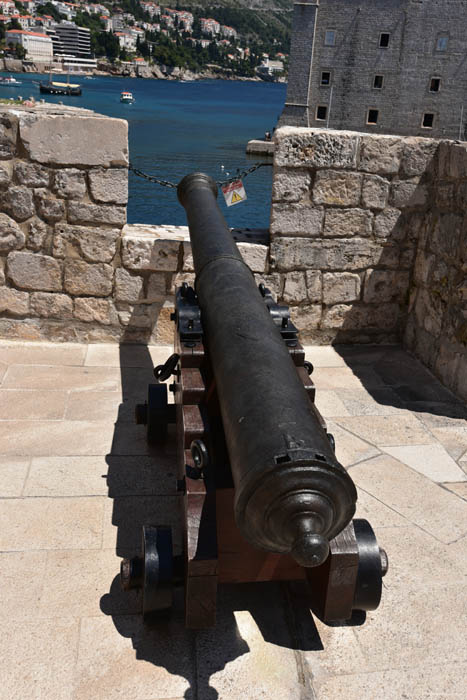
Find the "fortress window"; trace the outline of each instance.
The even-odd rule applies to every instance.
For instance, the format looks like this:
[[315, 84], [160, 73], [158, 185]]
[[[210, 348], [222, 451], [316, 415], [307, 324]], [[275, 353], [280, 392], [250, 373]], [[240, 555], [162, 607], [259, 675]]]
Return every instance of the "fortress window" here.
[[336, 32], [333, 30], [327, 30], [325, 33], [325, 38], [324, 45], [327, 46], [334, 46], [335, 44], [335, 36]]
[[379, 112], [379, 110], [373, 109], [369, 109], [368, 112], [367, 120], [367, 124], [377, 124], [378, 120]]
[[448, 36], [444, 35], [440, 35], [442, 36], [438, 36], [437, 40], [436, 49], [437, 51], [441, 51], [443, 52], [447, 50], [448, 44]]
[[373, 88], [376, 89], [382, 89], [383, 85], [383, 76], [381, 75], [375, 75], [374, 77]]
[[388, 33], [381, 33], [380, 35], [379, 46], [383, 48], [387, 48], [389, 46], [389, 42], [390, 34]]
[[430, 89], [429, 87], [430, 92], [439, 92], [440, 88], [440, 78], [431, 78], [430, 83]]
[[324, 121], [327, 117], [327, 106], [318, 106], [316, 110], [316, 120]]
[[430, 113], [425, 113], [423, 117], [422, 126], [422, 128], [432, 128], [433, 126], [434, 118], [434, 114]]
[[323, 86], [329, 86], [331, 82], [331, 73], [328, 71], [323, 71], [321, 74], [321, 80], [320, 84]]

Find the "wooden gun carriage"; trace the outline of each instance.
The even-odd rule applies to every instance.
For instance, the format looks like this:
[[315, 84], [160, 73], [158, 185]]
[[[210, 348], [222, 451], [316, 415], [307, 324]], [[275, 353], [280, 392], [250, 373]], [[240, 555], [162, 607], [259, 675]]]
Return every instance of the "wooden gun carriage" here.
[[[173, 557], [171, 529], [155, 521], [143, 527], [143, 556], [122, 561], [121, 580], [124, 589], [142, 588], [143, 616], [148, 623], [171, 609], [173, 585], [185, 584], [185, 621], [188, 628], [205, 628], [215, 624], [217, 583], [306, 579], [310, 592], [310, 607], [325, 623], [350, 619], [354, 610], [374, 610], [379, 604], [387, 560], [367, 520], [353, 520], [357, 495], [353, 481], [334, 456], [334, 441], [314, 403], [315, 389], [310, 377], [313, 367], [307, 362], [287, 307], [278, 305], [263, 284], [258, 286], [242, 258], [216, 203], [217, 186], [209, 176], [197, 172], [184, 178], [178, 186], [178, 196], [187, 213], [196, 277], [195, 290], [184, 283], [176, 292], [174, 354], [154, 371], [158, 383], [149, 385], [147, 403], [137, 406], [136, 422], [146, 425], [149, 442], [166, 440], [168, 423], [177, 422], [179, 489], [183, 503], [184, 552], [181, 557]], [[168, 404], [166, 380], [173, 376], [174, 404]]]

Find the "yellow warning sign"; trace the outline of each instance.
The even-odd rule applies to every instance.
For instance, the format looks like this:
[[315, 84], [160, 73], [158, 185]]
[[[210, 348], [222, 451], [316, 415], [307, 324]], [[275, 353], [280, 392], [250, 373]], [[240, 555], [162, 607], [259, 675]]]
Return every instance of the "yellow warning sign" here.
[[235, 191], [232, 194], [231, 204], [234, 204], [238, 202], [242, 201], [243, 198]]
[[247, 197], [243, 184], [241, 180], [237, 180], [228, 183], [221, 187], [224, 197], [226, 203], [229, 207], [240, 202], [245, 201]]

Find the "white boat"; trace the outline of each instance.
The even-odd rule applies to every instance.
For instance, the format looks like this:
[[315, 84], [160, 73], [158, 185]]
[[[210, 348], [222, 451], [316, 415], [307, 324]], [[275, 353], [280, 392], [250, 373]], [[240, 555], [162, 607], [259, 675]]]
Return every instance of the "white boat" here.
[[120, 102], [130, 104], [134, 102], [134, 98], [131, 92], [126, 91], [122, 91], [120, 95]]
[[19, 81], [14, 78], [15, 77], [9, 76], [5, 78], [0, 78], [0, 84], [4, 86], [17, 86], [22, 84], [22, 81]]

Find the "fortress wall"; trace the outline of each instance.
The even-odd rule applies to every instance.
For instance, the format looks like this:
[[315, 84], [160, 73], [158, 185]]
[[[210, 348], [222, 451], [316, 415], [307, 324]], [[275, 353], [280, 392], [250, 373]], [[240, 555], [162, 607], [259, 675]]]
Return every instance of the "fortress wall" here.
[[[0, 109], [0, 337], [12, 339], [93, 342], [125, 341], [167, 343], [173, 341], [173, 324], [169, 319], [174, 307], [174, 287], [183, 281], [193, 279], [188, 229], [184, 227], [126, 225], [126, 208], [128, 193], [128, 138], [126, 121], [108, 118], [82, 109], [40, 104], [31, 109], [11, 106]], [[235, 232], [240, 248], [254, 271], [265, 271], [267, 256], [267, 232]]]
[[277, 131], [271, 219], [270, 274], [276, 278], [280, 297], [291, 305], [292, 316], [302, 332], [302, 337], [312, 343], [357, 343], [402, 341], [452, 389], [467, 398], [467, 144], [410, 137], [376, 136], [351, 132], [286, 127]]
[[[288, 304], [303, 341], [320, 344], [403, 342], [451, 388], [467, 398], [467, 233], [465, 209], [467, 198], [467, 144], [410, 137], [376, 136], [351, 132], [289, 127], [277, 130], [270, 231], [233, 231], [233, 234], [258, 283], [265, 282], [280, 302]], [[40, 105], [32, 109], [9, 106], [0, 111], [0, 337], [12, 339], [94, 342], [172, 342], [174, 291], [184, 280], [192, 284], [194, 275], [187, 227], [126, 225], [128, 173], [127, 123], [74, 108]]]

